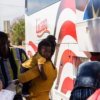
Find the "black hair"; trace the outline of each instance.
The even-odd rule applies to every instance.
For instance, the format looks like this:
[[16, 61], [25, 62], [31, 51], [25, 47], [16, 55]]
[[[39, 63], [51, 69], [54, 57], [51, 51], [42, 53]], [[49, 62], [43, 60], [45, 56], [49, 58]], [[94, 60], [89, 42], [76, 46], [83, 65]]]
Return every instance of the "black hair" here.
[[45, 39], [43, 40], [40, 42], [39, 42], [38, 47], [38, 51], [41, 55], [41, 48], [44, 46], [50, 46], [51, 48], [51, 43]]
[[52, 57], [55, 51], [56, 45], [56, 40], [55, 42], [56, 38], [52, 35], [48, 35], [46, 39], [51, 43], [52, 46], [51, 49], [52, 47], [51, 52], [51, 57]]
[[89, 53], [93, 56], [100, 56], [100, 52], [91, 52]]
[[[46, 39], [47, 39], [47, 42], [48, 40], [51, 44], [51, 57], [52, 57], [55, 51], [56, 45], [56, 41], [54, 40], [56, 40], [55, 36], [51, 35], [48, 35]], [[54, 69], [55, 69], [55, 67], [50, 57], [50, 60], [52, 64]]]
[[7, 34], [1, 31], [0, 32], [0, 40], [3, 40], [8, 41], [8, 37]]

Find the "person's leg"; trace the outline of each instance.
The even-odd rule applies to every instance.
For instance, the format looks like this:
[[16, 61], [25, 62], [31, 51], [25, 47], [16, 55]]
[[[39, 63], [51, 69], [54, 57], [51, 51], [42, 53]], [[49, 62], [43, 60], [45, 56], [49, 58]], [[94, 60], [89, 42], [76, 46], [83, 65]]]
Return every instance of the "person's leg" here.
[[17, 96], [16, 94], [13, 100], [23, 100], [22, 95], [21, 94], [17, 94]]
[[29, 91], [28, 93], [31, 83], [31, 81], [24, 83], [23, 86], [22, 91], [22, 95], [26, 97], [27, 96], [29, 96]]
[[22, 91], [28, 92], [31, 82], [30, 81], [22, 84], [24, 85], [23, 86]]
[[83, 87], [85, 88], [81, 87], [77, 89], [72, 92], [69, 100], [87, 100], [88, 97], [94, 93], [94, 90], [90, 88], [87, 88]]
[[[27, 95], [28, 94], [29, 95], [28, 91], [31, 83], [29, 80], [29, 82], [23, 83], [22, 93], [23, 95]], [[28, 68], [23, 68], [25, 67], [21, 66], [20, 72], [23, 73], [29, 70]]]

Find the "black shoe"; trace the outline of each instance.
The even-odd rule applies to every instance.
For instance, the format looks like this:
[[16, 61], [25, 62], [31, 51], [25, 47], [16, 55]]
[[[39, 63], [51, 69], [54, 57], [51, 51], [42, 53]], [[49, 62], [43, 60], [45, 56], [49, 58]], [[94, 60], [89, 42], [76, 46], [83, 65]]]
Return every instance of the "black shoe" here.
[[22, 92], [22, 96], [24, 97], [28, 97], [29, 95], [29, 93], [27, 92]]

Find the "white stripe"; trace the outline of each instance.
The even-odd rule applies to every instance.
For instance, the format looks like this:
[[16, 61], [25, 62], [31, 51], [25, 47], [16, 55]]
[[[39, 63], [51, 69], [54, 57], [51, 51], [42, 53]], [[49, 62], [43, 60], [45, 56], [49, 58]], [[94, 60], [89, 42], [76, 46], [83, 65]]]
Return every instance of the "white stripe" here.
[[[64, 79], [67, 77], [71, 77], [69, 78], [73, 79], [73, 65], [70, 63], [66, 63], [64, 67], [63, 68], [62, 73], [60, 78], [60, 82], [59, 85], [58, 90], [61, 91], [62, 85], [64, 81]], [[66, 83], [66, 85], [67, 85], [67, 84]]]
[[77, 43], [75, 39], [71, 36], [70, 35], [66, 35], [63, 39], [61, 43], [71, 44], [76, 43]]
[[[28, 46], [27, 54], [29, 49], [30, 50], [34, 56], [35, 52], [31, 46]], [[27, 48], [26, 47], [26, 49], [27, 49]]]

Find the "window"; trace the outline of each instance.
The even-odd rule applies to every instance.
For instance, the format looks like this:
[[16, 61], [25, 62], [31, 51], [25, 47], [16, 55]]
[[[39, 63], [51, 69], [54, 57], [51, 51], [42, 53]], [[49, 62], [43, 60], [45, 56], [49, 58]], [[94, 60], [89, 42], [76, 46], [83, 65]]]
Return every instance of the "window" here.
[[25, 8], [27, 8], [27, 0], [25, 0]]
[[26, 2], [25, 6], [25, 8], [27, 4], [27, 12], [25, 12], [29, 15], [30, 15], [48, 6], [61, 0], [26, 0], [25, 4]]
[[42, 0], [42, 8], [44, 8], [48, 6], [57, 2], [61, 0]]

